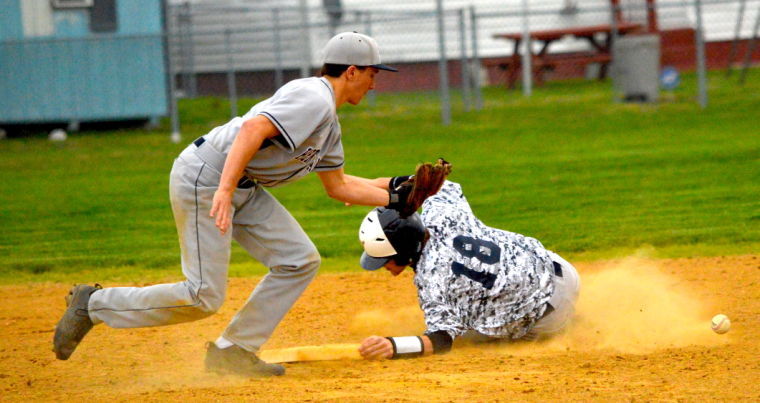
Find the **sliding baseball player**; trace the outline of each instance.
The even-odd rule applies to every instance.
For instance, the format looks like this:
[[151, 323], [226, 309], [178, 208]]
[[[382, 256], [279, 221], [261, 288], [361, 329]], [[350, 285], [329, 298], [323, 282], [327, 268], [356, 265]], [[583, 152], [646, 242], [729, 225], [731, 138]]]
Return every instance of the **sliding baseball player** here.
[[459, 184], [446, 181], [440, 191], [422, 204], [423, 213], [406, 216], [393, 209], [376, 208], [365, 217], [360, 229], [360, 237], [364, 250], [360, 263], [365, 270], [376, 270], [384, 266], [395, 277], [407, 267], [413, 268], [420, 306], [424, 313], [427, 331], [419, 336], [368, 337], [360, 344], [359, 353], [366, 359], [378, 359], [415, 357], [446, 352], [451, 349], [453, 340], [466, 334], [478, 339], [534, 340], [560, 332], [570, 322], [579, 291], [580, 281], [576, 269], [560, 256], [544, 248], [538, 240], [515, 233], [489, 227], [475, 217]]

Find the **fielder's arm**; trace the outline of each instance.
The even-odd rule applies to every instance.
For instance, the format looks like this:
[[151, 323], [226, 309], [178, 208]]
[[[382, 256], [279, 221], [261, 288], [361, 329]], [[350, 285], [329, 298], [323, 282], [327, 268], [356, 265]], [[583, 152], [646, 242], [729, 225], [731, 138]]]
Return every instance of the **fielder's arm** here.
[[279, 132], [269, 119], [261, 115], [257, 115], [243, 123], [239, 132], [232, 145], [225, 162], [221, 176], [219, 186], [214, 195], [210, 216], [216, 218], [215, 223], [222, 234], [226, 233], [231, 221], [231, 207], [233, 194], [246, 166], [260, 148], [265, 139], [272, 138], [280, 134]]
[[389, 183], [391, 179], [390, 177], [383, 177], [372, 179], [364, 178], [346, 174], [343, 174], [352, 180], [360, 181], [369, 184], [369, 185], [383, 189], [387, 189], [389, 187]]
[[391, 190], [394, 189], [412, 177], [411, 175], [390, 177], [382, 177], [373, 179], [363, 178], [345, 174], [348, 178], [349, 177], [354, 180], [362, 181], [373, 186], [383, 189]]
[[450, 351], [453, 340], [449, 334], [443, 331], [431, 332], [421, 336], [393, 337], [370, 336], [362, 341], [358, 350], [361, 356], [366, 359], [414, 358], [426, 355], [437, 354], [441, 354]]
[[[350, 175], [345, 175], [343, 168], [334, 170], [318, 172], [317, 173], [329, 197], [346, 203], [369, 206], [386, 206], [389, 202], [389, 193], [387, 190], [388, 178], [379, 178], [375, 180], [371, 180]], [[385, 186], [377, 186], [383, 179], [385, 182]], [[378, 181], [377, 185], [374, 181]]]
[[[349, 175], [344, 173], [345, 178], [350, 182], [361, 182], [371, 186], [386, 190], [391, 193], [390, 200], [394, 200], [392, 194], [395, 188], [402, 182], [410, 178], [410, 176], [384, 177], [377, 178], [371, 179]], [[344, 202], [347, 207], [354, 203], [348, 202]]]

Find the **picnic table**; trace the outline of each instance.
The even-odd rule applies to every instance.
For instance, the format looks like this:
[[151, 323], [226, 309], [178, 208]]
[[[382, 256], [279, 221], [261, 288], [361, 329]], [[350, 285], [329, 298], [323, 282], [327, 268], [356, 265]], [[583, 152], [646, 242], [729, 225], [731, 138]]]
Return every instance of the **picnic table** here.
[[[610, 23], [602, 25], [586, 26], [534, 31], [530, 32], [530, 39], [541, 44], [539, 52], [532, 55], [532, 67], [535, 81], [537, 85], [541, 85], [543, 81], [543, 72], [552, 69], [559, 63], [584, 64], [599, 63], [601, 66], [598, 79], [605, 79], [607, 67], [612, 58], [611, 50], [613, 27]], [[522, 67], [521, 58], [519, 48], [523, 38], [523, 33], [497, 33], [492, 36], [497, 39], [509, 40], [514, 42], [513, 54], [507, 57], [491, 59], [485, 64], [490, 65], [497, 65], [508, 72], [507, 86], [513, 89]], [[568, 36], [586, 40], [591, 44], [592, 50], [584, 52], [560, 53], [548, 53], [549, 46], [554, 42]], [[620, 22], [615, 28], [620, 36], [642, 30], [642, 24]]]

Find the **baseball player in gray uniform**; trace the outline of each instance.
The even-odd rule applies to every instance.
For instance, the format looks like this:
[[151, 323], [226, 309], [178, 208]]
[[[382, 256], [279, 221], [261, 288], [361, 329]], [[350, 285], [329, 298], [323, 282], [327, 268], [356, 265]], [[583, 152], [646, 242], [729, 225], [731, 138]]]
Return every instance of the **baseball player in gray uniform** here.
[[556, 254], [545, 249], [538, 240], [518, 234], [485, 226], [473, 213], [459, 185], [446, 180], [439, 192], [424, 202], [422, 215], [415, 214], [403, 219], [395, 209], [376, 208], [367, 215], [360, 228], [360, 239], [365, 249], [360, 262], [364, 269], [373, 270], [383, 267], [398, 276], [408, 265], [413, 267], [419, 302], [424, 313], [427, 330], [423, 336], [391, 337], [370, 336], [361, 343], [359, 351], [364, 358], [405, 358], [449, 351], [455, 338], [468, 334], [477, 339], [523, 339], [532, 340], [554, 334], [566, 327], [573, 313], [580, 286], [579, 275], [572, 265]]
[[67, 359], [94, 324], [105, 323], [114, 329], [165, 325], [202, 319], [218, 311], [225, 298], [231, 243], [233, 238], [254, 257], [270, 269], [218, 340], [207, 344], [206, 365], [208, 370], [254, 376], [279, 375], [284, 373], [283, 366], [264, 363], [255, 354], [314, 277], [320, 264], [320, 256], [314, 245], [293, 217], [265, 188], [287, 185], [313, 171], [317, 172], [329, 196], [346, 203], [374, 206], [403, 205], [403, 196], [387, 191], [388, 178], [371, 180], [345, 174], [341, 129], [335, 109], [346, 103], [356, 105], [374, 85], [375, 75], [381, 70], [397, 71], [381, 63], [377, 44], [372, 38], [352, 31], [335, 35], [325, 46], [321, 76], [294, 80], [281, 87], [272, 97], [257, 104], [248, 113], [212, 130], [189, 145], [174, 162], [170, 177], [170, 197], [180, 241], [182, 270], [186, 280], [178, 283], [139, 287], [104, 288], [86, 285], [75, 286], [66, 298], [68, 307], [56, 328], [53, 349], [59, 359]]

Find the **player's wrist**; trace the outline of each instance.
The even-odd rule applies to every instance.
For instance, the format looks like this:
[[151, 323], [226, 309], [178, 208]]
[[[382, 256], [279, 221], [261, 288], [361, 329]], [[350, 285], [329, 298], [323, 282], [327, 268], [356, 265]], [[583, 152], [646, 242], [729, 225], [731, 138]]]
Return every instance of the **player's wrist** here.
[[408, 336], [404, 337], [386, 337], [391, 343], [393, 351], [391, 359], [396, 359], [415, 358], [424, 355], [425, 351], [424, 343], [421, 337], [417, 336]]
[[221, 194], [225, 194], [231, 196], [234, 192], [236, 188], [236, 187], [230, 185], [220, 184], [216, 192]]
[[453, 338], [445, 331], [440, 330], [433, 332], [427, 332], [425, 335], [432, 347], [432, 352], [435, 354], [442, 354], [446, 353], [451, 350], [453, 342]]
[[388, 185], [388, 189], [391, 190], [395, 189], [405, 182], [406, 182], [414, 176], [412, 175], [406, 175], [404, 176], [400, 176], [390, 177]]

